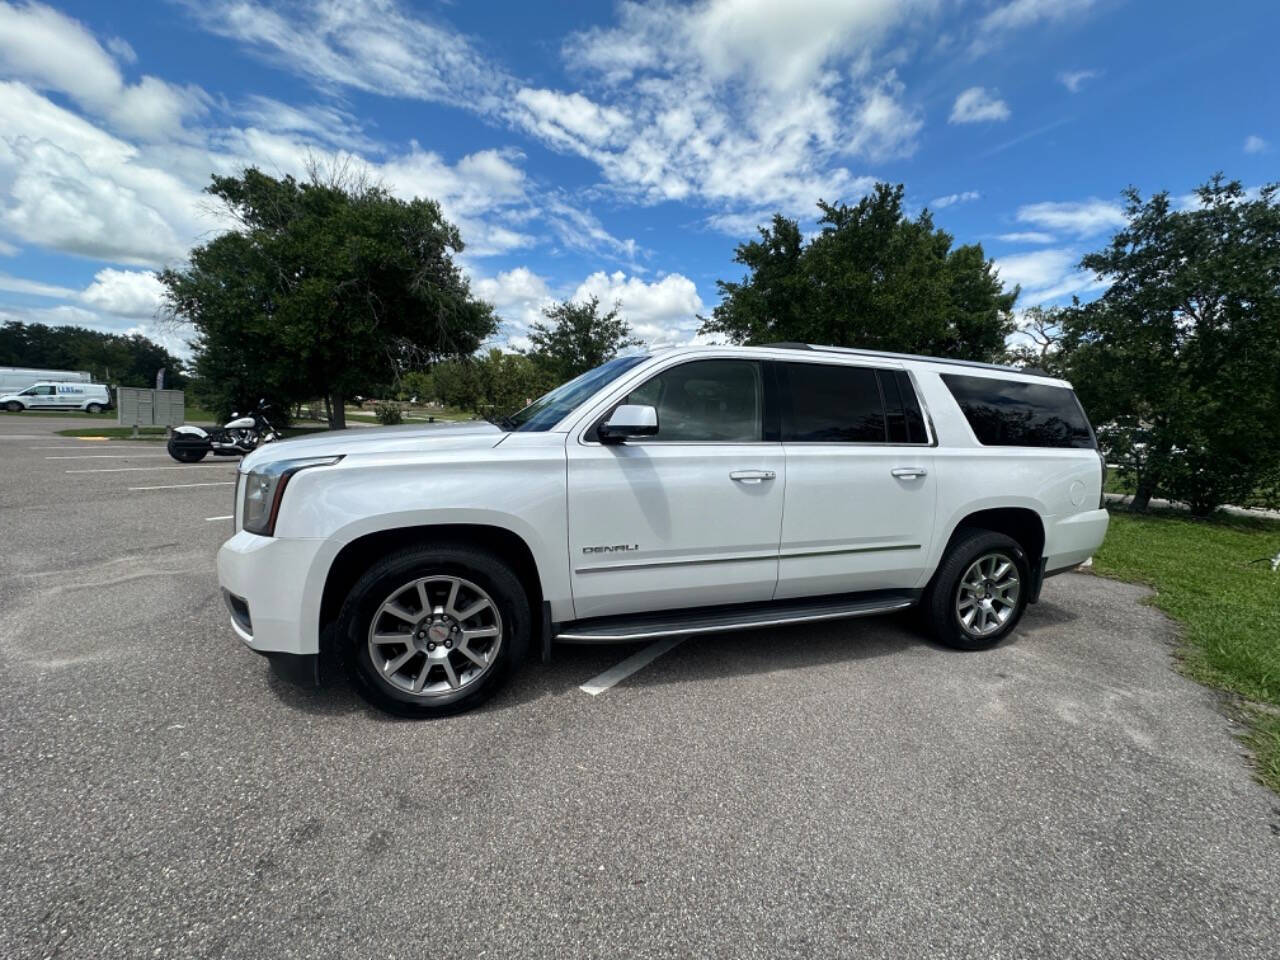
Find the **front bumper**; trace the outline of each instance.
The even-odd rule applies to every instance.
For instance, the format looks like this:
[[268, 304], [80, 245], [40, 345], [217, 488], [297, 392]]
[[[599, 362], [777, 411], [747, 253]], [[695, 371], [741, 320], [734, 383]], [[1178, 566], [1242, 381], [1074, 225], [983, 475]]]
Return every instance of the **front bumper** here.
[[318, 630], [318, 592], [307, 583], [325, 541], [265, 537], [241, 531], [223, 544], [216, 556], [219, 584], [228, 597], [228, 617], [237, 636], [249, 647], [259, 653], [313, 655], [319, 653]]

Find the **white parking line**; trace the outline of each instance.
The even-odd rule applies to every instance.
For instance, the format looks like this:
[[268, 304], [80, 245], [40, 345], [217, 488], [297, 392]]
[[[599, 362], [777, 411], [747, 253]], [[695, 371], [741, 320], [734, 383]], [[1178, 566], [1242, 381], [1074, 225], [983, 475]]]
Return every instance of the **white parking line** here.
[[231, 519], [233, 519], [233, 515], [227, 515], [221, 516], [209, 517], [205, 518], [206, 522], [217, 521], [221, 521]]
[[132, 487], [127, 488], [128, 491], [160, 490], [184, 488], [234, 485], [236, 481], [222, 481], [220, 482], [201, 482], [186, 484], [178, 484]]
[[168, 458], [168, 454], [142, 453], [135, 453], [133, 454], [118, 454], [114, 455], [94, 454], [45, 456], [45, 460], [105, 459], [127, 459], [150, 458]]
[[73, 470], [68, 470], [64, 473], [72, 474], [156, 471], [204, 469], [221, 469], [225, 471], [232, 472], [227, 464], [217, 464], [193, 465], [189, 464], [184, 466], [144, 467], [100, 468]]
[[687, 636], [680, 636], [660, 639], [583, 684], [579, 689], [592, 696], [597, 696], [649, 664], [658, 657], [669, 651], [684, 641]]

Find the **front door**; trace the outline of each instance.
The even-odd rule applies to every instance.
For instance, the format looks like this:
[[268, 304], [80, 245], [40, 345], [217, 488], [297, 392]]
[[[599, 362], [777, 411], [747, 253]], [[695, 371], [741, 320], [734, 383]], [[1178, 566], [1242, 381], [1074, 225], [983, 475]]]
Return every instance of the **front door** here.
[[658, 434], [650, 438], [605, 446], [594, 439], [594, 428], [568, 441], [569, 559], [575, 611], [580, 618], [771, 599], [776, 585], [786, 466], [780, 442], [763, 442], [763, 366], [755, 360], [709, 359], [682, 362], [660, 370], [621, 402], [654, 406], [658, 414]]
[[861, 367], [838, 363], [786, 363], [777, 364], [783, 438], [787, 461], [785, 516], [781, 538], [778, 599], [884, 589], [909, 589], [922, 585], [934, 529], [936, 486], [932, 450], [910, 376], [900, 369]]

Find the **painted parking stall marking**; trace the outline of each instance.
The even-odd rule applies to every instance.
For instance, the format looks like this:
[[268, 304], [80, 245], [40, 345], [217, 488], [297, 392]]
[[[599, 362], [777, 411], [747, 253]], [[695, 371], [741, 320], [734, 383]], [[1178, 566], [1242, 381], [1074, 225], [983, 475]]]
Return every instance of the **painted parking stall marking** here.
[[225, 471], [229, 468], [227, 464], [194, 464], [196, 465], [173, 466], [161, 466], [98, 468], [70, 470], [64, 471], [68, 474], [115, 473], [122, 472], [142, 472], [169, 471], [173, 470], [184, 471], [199, 469], [220, 469]]
[[682, 643], [688, 636], [664, 638], [653, 643], [581, 685], [579, 689], [592, 696], [598, 696]]
[[128, 487], [127, 491], [165, 490], [199, 487], [205, 487], [235, 485], [235, 481], [215, 481], [213, 482], [198, 482], [183, 484], [174, 484]]

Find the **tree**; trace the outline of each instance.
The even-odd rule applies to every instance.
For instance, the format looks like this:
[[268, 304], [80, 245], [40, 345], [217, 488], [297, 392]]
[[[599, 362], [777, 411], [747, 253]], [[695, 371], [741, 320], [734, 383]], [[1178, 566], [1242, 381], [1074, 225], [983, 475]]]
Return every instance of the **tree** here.
[[1080, 264], [1111, 285], [1097, 301], [1068, 311], [1064, 318], [1064, 359], [1070, 376], [1094, 421], [1111, 421], [1105, 433], [1123, 463], [1139, 463], [1134, 509], [1144, 510], [1156, 492], [1189, 504], [1196, 514], [1207, 514], [1223, 503], [1243, 503], [1280, 468], [1280, 204], [1275, 183], [1250, 197], [1239, 183], [1217, 175], [1197, 190], [1195, 205], [1179, 210], [1165, 192], [1143, 200], [1136, 189], [1126, 190], [1128, 223], [1104, 249], [1084, 256]]
[[497, 329], [492, 307], [472, 296], [468, 283], [452, 258], [464, 248], [457, 229], [444, 219], [436, 202], [419, 198], [405, 202], [343, 168], [327, 177], [313, 167], [310, 182], [274, 178], [250, 167], [239, 177], [214, 176], [207, 192], [222, 202], [237, 227], [192, 251], [188, 268], [161, 272], [169, 314], [196, 327], [195, 364], [199, 376], [217, 394], [213, 401], [222, 414], [266, 396], [282, 408], [323, 394], [329, 402], [331, 427], [345, 427], [344, 399], [395, 379], [408, 363], [422, 364], [439, 357], [469, 355]]
[[0, 326], [0, 365], [89, 371], [95, 380], [118, 386], [153, 387], [159, 369], [166, 369], [166, 386], [179, 389], [186, 384], [185, 363], [158, 344], [139, 334], [115, 334], [74, 326], [54, 327], [42, 324], [13, 321]]
[[934, 227], [927, 209], [912, 221], [903, 212], [903, 187], [880, 183], [854, 206], [819, 202], [821, 232], [806, 244], [797, 221], [775, 214], [771, 226], [760, 228], [760, 239], [737, 246], [735, 260], [749, 270], [742, 282], [717, 281], [722, 301], [702, 323], [701, 333], [723, 335], [736, 344], [794, 341], [917, 353], [987, 361], [1003, 355], [1006, 337], [1014, 328], [1011, 311], [1019, 289], [1007, 293], [980, 245], [952, 246], [952, 236]]
[[413, 374], [405, 379], [423, 394], [438, 400], [445, 405], [491, 417], [508, 415], [522, 408], [556, 384], [530, 357], [516, 353], [505, 353], [496, 348], [477, 357], [446, 361], [436, 364], [428, 376]]
[[1060, 373], [1062, 343], [1064, 336], [1062, 325], [1066, 308], [1034, 306], [1024, 311], [1017, 327], [1024, 340], [1007, 351], [1006, 362], [1037, 369], [1056, 375]]
[[592, 296], [579, 304], [567, 300], [544, 309], [544, 316], [548, 322], [534, 322], [529, 334], [531, 346], [526, 355], [556, 384], [565, 382], [613, 358], [626, 348], [643, 345], [643, 341], [633, 337], [630, 326], [620, 314], [620, 305], [616, 303], [606, 314], [599, 314], [599, 297]]

